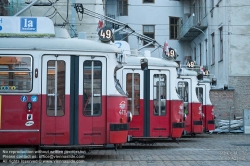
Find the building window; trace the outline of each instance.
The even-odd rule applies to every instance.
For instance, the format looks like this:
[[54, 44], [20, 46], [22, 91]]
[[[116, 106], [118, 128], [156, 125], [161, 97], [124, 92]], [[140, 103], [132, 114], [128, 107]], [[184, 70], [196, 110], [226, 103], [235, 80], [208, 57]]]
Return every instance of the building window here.
[[220, 61], [224, 60], [223, 59], [223, 28], [221, 27], [219, 28], [220, 34]]
[[179, 18], [174, 17], [170, 17], [170, 25], [169, 23], [170, 27], [170, 39], [177, 39], [178, 31], [178, 22]]
[[128, 14], [128, 0], [119, 0], [118, 3], [118, 15], [121, 16], [127, 16]]
[[154, 3], [154, 0], [143, 0], [143, 3]]
[[213, 32], [211, 36], [212, 37], [212, 41], [211, 39], [212, 45], [212, 64], [211, 65], [215, 64], [215, 37]]
[[[153, 25], [143, 25], [143, 35], [150, 37], [150, 38], [155, 39], [155, 26]], [[145, 45], [149, 43], [147, 41], [143, 41], [143, 45]], [[149, 47], [153, 47], [155, 46], [151, 44], [150, 46], [149, 44]]]

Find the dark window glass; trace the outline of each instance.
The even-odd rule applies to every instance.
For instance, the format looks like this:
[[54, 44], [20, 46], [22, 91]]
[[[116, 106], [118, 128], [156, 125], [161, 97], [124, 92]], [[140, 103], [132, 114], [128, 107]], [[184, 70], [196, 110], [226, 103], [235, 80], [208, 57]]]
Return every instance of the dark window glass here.
[[132, 112], [133, 115], [138, 115], [140, 114], [139, 110], [140, 112], [140, 74], [136, 73], [128, 73], [126, 77], [127, 84], [126, 86], [126, 90], [128, 94], [128, 111]]
[[47, 115], [50, 116], [63, 116], [65, 113], [65, 61], [60, 60], [56, 61], [54, 60], [50, 60], [52, 61], [48, 61], [47, 66]]
[[178, 31], [179, 27], [178, 24], [179, 18], [174, 17], [170, 17], [170, 29], [169, 27], [170, 31], [169, 34], [170, 32], [170, 39], [177, 39]]
[[[143, 25], [143, 35], [147, 36], [153, 39], [155, 39], [155, 26], [153, 25]], [[147, 41], [143, 41], [143, 45], [145, 45], [149, 43]], [[147, 47], [154, 47], [154, 45], [152, 44]]]
[[83, 114], [87, 116], [96, 116], [101, 115], [101, 111], [102, 99], [101, 100], [102, 94], [102, 63], [99, 61], [94, 61], [88, 60], [83, 63], [83, 83], [84, 81], [83, 90]]
[[30, 92], [32, 89], [32, 75], [33, 77], [32, 70], [33, 72], [32, 65], [32, 57], [28, 55], [0, 55], [0, 92], [16, 93], [21, 92]]
[[121, 16], [127, 16], [128, 14], [128, 0], [119, 0], [118, 3], [118, 15]]
[[166, 114], [167, 107], [166, 106], [167, 97], [166, 94], [167, 94], [166, 91], [167, 87], [166, 86], [166, 75], [162, 74], [154, 74], [153, 81], [153, 91], [154, 111], [154, 115], [157, 116], [165, 116]]

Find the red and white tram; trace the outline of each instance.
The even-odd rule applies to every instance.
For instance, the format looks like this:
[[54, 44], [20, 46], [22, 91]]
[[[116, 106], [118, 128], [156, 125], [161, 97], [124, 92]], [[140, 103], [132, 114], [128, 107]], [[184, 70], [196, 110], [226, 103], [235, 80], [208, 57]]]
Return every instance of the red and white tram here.
[[178, 90], [178, 94], [180, 95], [184, 102], [185, 125], [184, 133], [182, 134], [187, 135], [192, 135], [199, 134], [203, 132], [203, 122], [202, 103], [198, 100], [196, 92], [196, 88], [198, 83], [197, 72], [190, 69], [183, 68], [179, 68], [178, 71], [177, 86]]
[[130, 51], [130, 46], [125, 41], [116, 41], [115, 43], [118, 47], [123, 48], [124, 52], [129, 56], [126, 56], [126, 63], [122, 69], [118, 71], [119, 80], [122, 82], [122, 86], [128, 94], [128, 109], [133, 115], [133, 120], [129, 126], [129, 135], [131, 135], [131, 139], [129, 141], [133, 142], [138, 141], [150, 141], [165, 140], [171, 138], [175, 139], [181, 137], [184, 128], [183, 111], [183, 101], [179, 98], [175, 89], [176, 83], [177, 73], [176, 69], [178, 65], [176, 62], [164, 59], [149, 56], [151, 53], [146, 51], [143, 58], [148, 62], [147, 70], [141, 70], [141, 62], [142, 56], [133, 56]]
[[[108, 144], [118, 145], [127, 142], [129, 117], [127, 110], [127, 97], [114, 75], [122, 67], [117, 60], [117, 56], [122, 51], [113, 45], [84, 39], [75, 39], [70, 37], [65, 29], [55, 28], [51, 20], [47, 18], [39, 17], [8, 17], [0, 16], [0, 107], [0, 146], [15, 145], [20, 145], [57, 148], [70, 147], [104, 147]], [[106, 33], [109, 38], [111, 33]]]
[[212, 103], [211, 104], [210, 95], [209, 93], [211, 89], [211, 86], [216, 85], [217, 80], [214, 78], [208, 78], [208, 76], [204, 75], [202, 80], [200, 80], [198, 81], [198, 85], [196, 88], [196, 93], [198, 97], [202, 104], [202, 110], [204, 115], [203, 122], [203, 129], [206, 133], [207, 132], [211, 131], [215, 129], [215, 123], [214, 118], [215, 120], [214, 107]]

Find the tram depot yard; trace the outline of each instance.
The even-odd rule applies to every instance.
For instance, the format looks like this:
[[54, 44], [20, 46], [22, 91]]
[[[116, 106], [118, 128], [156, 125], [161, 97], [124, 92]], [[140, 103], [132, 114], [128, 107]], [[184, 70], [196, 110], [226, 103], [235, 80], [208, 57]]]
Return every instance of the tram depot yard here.
[[[73, 154], [76, 156], [69, 158], [52, 158], [59, 154], [63, 151], [54, 151], [54, 155], [51, 153], [50, 157], [38, 159], [23, 159], [19, 160], [13, 159], [1, 159], [1, 165], [8, 165], [12, 164], [19, 165], [28, 164], [33, 165], [38, 164], [70, 164], [93, 165], [185, 165], [190, 166], [197, 165], [215, 166], [220, 165], [224, 166], [233, 165], [248, 166], [250, 161], [250, 135], [241, 133], [214, 133], [212, 134], [201, 134], [194, 137], [186, 137], [180, 138], [179, 143], [171, 141], [163, 143], [158, 143], [151, 145], [143, 145], [131, 143], [124, 146], [116, 151], [112, 149], [106, 150], [96, 150], [86, 154], [80, 151], [73, 153], [65, 150], [65, 156]], [[0, 155], [3, 155], [3, 149], [0, 150]], [[38, 153], [46, 153], [41, 151]], [[13, 150], [14, 153], [18, 151]], [[79, 159], [76, 155], [80, 157]]]
[[[249, 159], [249, 135], [240, 133], [232, 134], [232, 130], [244, 126], [247, 132], [249, 128], [249, 117], [246, 112], [245, 122], [232, 120], [219, 122], [221, 131], [215, 128], [215, 118], [214, 109], [209, 96], [209, 91], [212, 85], [216, 83], [216, 78], [212, 78], [207, 74], [198, 72], [193, 68], [182, 68], [172, 59], [177, 56], [172, 48], [165, 58], [150, 57], [150, 52], [144, 51], [143, 56], [139, 55], [134, 56], [128, 55], [120, 48], [127, 44], [120, 41], [119, 46], [110, 43], [113, 35], [111, 29], [104, 27], [99, 32], [101, 42], [71, 38], [64, 28], [54, 28], [53, 23], [48, 18], [40, 17], [0, 17], [1, 21], [0, 40], [0, 79], [2, 85], [0, 89], [0, 156], [3, 163], [18, 163], [79, 163], [90, 162], [116, 165], [117, 160], [121, 164], [135, 164], [139, 165], [150, 163], [161, 164], [174, 163], [178, 161], [197, 164], [203, 161], [210, 165], [210, 161], [215, 161], [219, 165], [226, 160], [229, 164], [240, 161], [243, 166]], [[228, 134], [210, 134], [214, 131], [221, 132], [227, 132], [228, 125]], [[17, 23], [18, 29], [10, 25]], [[46, 27], [39, 26], [46, 24]]]

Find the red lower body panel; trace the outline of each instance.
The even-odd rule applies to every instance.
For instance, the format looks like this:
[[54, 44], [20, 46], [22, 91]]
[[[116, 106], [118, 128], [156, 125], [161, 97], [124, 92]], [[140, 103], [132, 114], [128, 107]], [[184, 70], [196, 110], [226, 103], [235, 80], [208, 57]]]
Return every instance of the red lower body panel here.
[[[40, 145], [40, 111], [41, 100], [40, 96], [36, 96], [37, 100], [35, 102], [31, 102], [31, 95], [0, 95], [1, 104], [0, 105], [0, 141], [0, 145]], [[28, 112], [27, 106], [28, 102], [31, 104], [32, 108]]]
[[215, 129], [214, 112], [214, 106], [212, 105], [203, 105], [202, 108], [203, 112], [205, 116], [203, 120], [204, 128], [205, 132], [206, 131], [214, 130]]
[[183, 101], [181, 100], [173, 100], [170, 102], [171, 108], [170, 107], [171, 113], [171, 133], [170, 137], [175, 138], [179, 138], [181, 137], [184, 130], [184, 125], [185, 127], [183, 116], [184, 116], [183, 107]]

